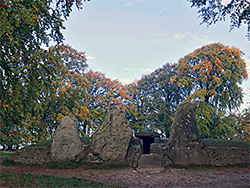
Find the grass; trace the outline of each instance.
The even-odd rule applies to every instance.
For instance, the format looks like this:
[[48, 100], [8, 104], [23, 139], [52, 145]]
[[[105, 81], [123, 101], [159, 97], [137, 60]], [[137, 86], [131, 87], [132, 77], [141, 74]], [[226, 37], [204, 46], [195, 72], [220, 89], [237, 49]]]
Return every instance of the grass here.
[[83, 136], [82, 138], [81, 136], [81, 141], [85, 143], [85, 144], [89, 144], [90, 142], [90, 138], [87, 136]]
[[74, 177], [70, 178], [59, 177], [44, 175], [39, 175], [27, 173], [19, 173], [13, 172], [1, 171], [0, 174], [0, 187], [34, 187], [32, 188], [39, 187], [49, 187], [53, 188], [60, 187], [82, 187], [86, 188], [91, 187], [115, 187], [117, 186], [113, 186], [101, 184], [94, 182], [90, 182], [83, 179]]
[[203, 145], [208, 146], [217, 146], [232, 147], [245, 147], [249, 148], [250, 147], [250, 143], [237, 141], [238, 140], [234, 140], [218, 139], [202, 139], [202, 141]]
[[0, 159], [7, 159], [14, 153], [16, 152], [10, 151], [0, 151]]
[[17, 163], [7, 158], [0, 164], [7, 166], [12, 166], [16, 165], [29, 166], [38, 167], [48, 169], [72, 169], [77, 168], [80, 166], [84, 169], [123, 169], [128, 167], [127, 165], [123, 164], [102, 163], [82, 163], [84, 164], [74, 162], [70, 163], [54, 162], [49, 162], [41, 164], [29, 164]]
[[[2, 171], [0, 169], [0, 187], [34, 187], [32, 188], [41, 187], [50, 187], [54, 188], [59, 187], [94, 187], [116, 187], [118, 186], [113, 186], [101, 184], [94, 182], [89, 182], [83, 179], [74, 177], [71, 178], [57, 177], [45, 175], [39, 175], [27, 173], [21, 173]], [[73, 163], [66, 163], [52, 162], [41, 164], [42, 165], [37, 164], [27, 165], [19, 163], [16, 163], [8, 158], [15, 152], [1, 151], [0, 152], [0, 158], [5, 160], [0, 164], [7, 165], [17, 165], [32, 166], [36, 166], [44, 168], [57, 169], [69, 169], [79, 167], [79, 164]], [[94, 166], [90, 166], [86, 165], [85, 168], [104, 168], [108, 166], [100, 166], [98, 165]]]
[[80, 166], [85, 169], [112, 169], [119, 168], [119, 169], [129, 167], [125, 164], [119, 164], [107, 162], [97, 163], [81, 163], [73, 162], [69, 163], [57, 162], [53, 162], [53, 161], [41, 164], [31, 164], [17, 163], [12, 160], [9, 159], [9, 158], [14, 152], [0, 151], [0, 155], [2, 159], [4, 159], [1, 163], [2, 165], [11, 166], [16, 165], [29, 166], [33, 166], [42, 168], [53, 169], [72, 169], [77, 168]]
[[27, 166], [31, 166], [43, 168], [52, 169], [73, 169], [79, 167], [79, 165], [82, 165], [78, 163], [69, 163], [53, 162], [49, 162], [41, 164], [27, 164], [15, 162], [14, 161], [7, 158], [0, 164], [8, 166], [18, 165]]

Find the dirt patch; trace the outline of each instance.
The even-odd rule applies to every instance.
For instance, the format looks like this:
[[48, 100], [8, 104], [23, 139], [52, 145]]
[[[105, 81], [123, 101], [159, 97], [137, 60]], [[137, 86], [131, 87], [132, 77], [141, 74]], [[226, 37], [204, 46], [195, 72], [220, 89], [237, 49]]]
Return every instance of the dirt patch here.
[[130, 188], [139, 187], [158, 187], [156, 188], [165, 187], [221, 187], [219, 188], [228, 187], [250, 187], [250, 167], [227, 167], [186, 169], [184, 168], [149, 168], [133, 169], [129, 168], [117, 169], [88, 169], [83, 166], [73, 169], [45, 169], [37, 167], [21, 166], [18, 165], [14, 166], [7, 166], [1, 165], [0, 170], [10, 171], [17, 172], [24, 172], [36, 174], [45, 174], [54, 176], [69, 177], [73, 177], [73, 176], [85, 179], [85, 180], [94, 181], [99, 183], [103, 183], [109, 185], [117, 185]]

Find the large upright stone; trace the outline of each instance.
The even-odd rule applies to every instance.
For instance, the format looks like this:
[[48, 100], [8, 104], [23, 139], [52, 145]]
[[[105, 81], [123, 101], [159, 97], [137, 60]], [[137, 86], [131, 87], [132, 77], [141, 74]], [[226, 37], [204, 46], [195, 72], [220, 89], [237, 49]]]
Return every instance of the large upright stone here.
[[77, 127], [77, 121], [75, 117], [69, 116], [71, 117], [67, 116], [61, 120], [60, 124], [57, 128], [55, 133], [51, 147], [51, 158], [53, 161], [62, 162], [69, 162], [77, 160], [82, 151], [83, 146], [80, 140], [79, 133]]
[[93, 154], [98, 155], [102, 160], [117, 163], [124, 163], [127, 152], [131, 138], [132, 138], [132, 130], [129, 125], [129, 121], [126, 118], [124, 113], [119, 112], [119, 110], [115, 108], [110, 111], [110, 112], [105, 119], [103, 123], [100, 127], [94, 134], [91, 139], [90, 143], [90, 147]]
[[137, 138], [132, 138], [130, 144], [126, 158], [126, 164], [133, 168], [139, 167], [138, 166], [138, 161], [140, 158], [143, 152], [143, 141], [141, 139]]
[[189, 102], [185, 102], [178, 105], [174, 120], [171, 129], [171, 135], [168, 144], [168, 156], [174, 164], [182, 165], [199, 164], [208, 164], [208, 158], [205, 152], [201, 151], [201, 139], [198, 127], [197, 126], [196, 118], [193, 105]]

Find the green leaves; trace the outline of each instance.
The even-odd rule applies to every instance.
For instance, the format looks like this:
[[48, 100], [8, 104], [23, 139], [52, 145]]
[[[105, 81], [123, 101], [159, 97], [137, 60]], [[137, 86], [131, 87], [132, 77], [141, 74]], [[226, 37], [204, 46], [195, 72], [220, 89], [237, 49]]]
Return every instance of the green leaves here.
[[232, 122], [225, 115], [227, 112], [238, 108], [242, 102], [243, 94], [242, 89], [238, 86], [243, 80], [247, 78], [246, 65], [239, 49], [228, 47], [218, 43], [214, 43], [200, 48], [180, 59], [178, 63], [173, 65], [167, 64], [148, 75], [144, 76], [138, 81], [129, 85], [128, 89], [132, 105], [129, 106], [128, 117], [134, 130], [155, 130], [160, 129], [164, 134], [168, 135], [175, 110], [178, 104], [184, 100], [187, 100], [195, 104], [197, 120], [203, 138], [213, 137], [224, 138], [233, 138], [237, 131]]
[[223, 137], [227, 129], [230, 133], [230, 129], [225, 123], [221, 123], [221, 119], [228, 109], [230, 111], [238, 108], [242, 102], [243, 94], [242, 90], [238, 84], [242, 83], [243, 80], [247, 78], [246, 65], [244, 59], [241, 58], [242, 53], [237, 49], [228, 47], [218, 43], [207, 45], [180, 59], [177, 65], [178, 75], [176, 81], [178, 80], [178, 87], [184, 87], [190, 94], [186, 96], [188, 101], [194, 102], [197, 108], [198, 122], [204, 136], [216, 136]]
[[137, 130], [149, 130], [151, 131], [159, 129], [160, 130], [168, 135], [170, 128], [172, 119], [172, 115], [174, 112], [178, 103], [184, 99], [180, 93], [182, 90], [178, 88], [176, 83], [171, 80], [175, 79], [176, 71], [175, 65], [166, 64], [152, 73], [143, 77], [139, 81], [129, 85], [128, 87], [129, 95], [131, 96], [131, 100], [130, 100], [133, 105], [130, 105], [127, 117], [130, 118], [131, 126]]
[[224, 5], [222, 1], [213, 1], [187, 0], [192, 3], [192, 7], [194, 6], [198, 8], [199, 17], [203, 19], [202, 23], [206, 23], [209, 25], [214, 24], [220, 21], [225, 20], [227, 15], [230, 17], [231, 24], [230, 25], [230, 31], [235, 28], [238, 28], [244, 24], [248, 25], [247, 26], [247, 37], [249, 41], [250, 39], [250, 17], [249, 19], [250, 11], [250, 2], [247, 0], [234, 0], [224, 3]]
[[[59, 50], [55, 51], [47, 51], [40, 47], [44, 45], [48, 46], [50, 41], [60, 44], [63, 40], [63, 36], [61, 30], [64, 29], [62, 13], [66, 19], [71, 11], [72, 4], [76, 4], [80, 9], [81, 5], [81, 1], [68, 1], [60, 0], [55, 2], [51, 0], [47, 1], [43, 0], [32, 1], [24, 0], [16, 0], [8, 1], [2, 1], [0, 8], [0, 100], [1, 107], [0, 111], [1, 133], [0, 141], [10, 146], [14, 144], [14, 140], [21, 142], [17, 139], [12, 139], [16, 134], [23, 135], [22, 142], [37, 140], [40, 136], [36, 136], [38, 130], [42, 138], [47, 133], [41, 132], [46, 130], [43, 123], [55, 115], [52, 113], [48, 115], [47, 108], [43, 109], [44, 105], [52, 106], [47, 99], [52, 96], [51, 93], [55, 94], [57, 91], [52, 89], [56, 81], [55, 76], [57, 71], [61, 69], [61, 64], [58, 63], [58, 54]], [[77, 55], [73, 54], [71, 58], [74, 59]], [[71, 2], [70, 6], [64, 4]], [[76, 62], [71, 64], [76, 66]], [[13, 136], [9, 136], [11, 131]], [[83, 54], [77, 54], [80, 56]]]
[[[160, 130], [168, 136], [174, 113], [178, 104], [184, 100], [188, 100], [195, 103], [197, 110], [198, 121], [204, 137], [214, 135], [221, 136], [232, 130], [228, 124], [223, 123], [223, 115], [227, 110], [231, 110], [240, 106], [243, 97], [242, 90], [238, 85], [247, 77], [245, 61], [241, 57], [242, 53], [237, 48], [231, 48], [218, 44], [207, 45], [180, 59], [178, 64], [167, 64], [148, 75], [144, 76], [138, 82], [125, 86], [116, 80], [111, 80], [101, 73], [87, 70], [87, 64], [84, 52], [79, 52], [66, 45], [61, 45], [63, 41], [62, 29], [64, 29], [63, 22], [69, 15], [74, 4], [80, 9], [83, 1], [60, 0], [54, 1], [39, 0], [35, 1], [21, 0], [5, 1], [0, 6], [0, 120], [0, 143], [10, 146], [22, 143], [38, 142], [52, 137], [54, 131], [60, 119], [67, 115], [72, 115], [76, 116], [82, 135], [86, 134], [85, 130], [93, 130], [101, 124], [105, 116], [112, 107], [117, 107], [122, 111], [126, 111], [132, 127], [138, 130], [142, 129], [151, 130]], [[55, 42], [55, 46], [46, 50], [40, 46], [48, 46], [51, 41]], [[228, 121], [231, 126], [232, 121]]]

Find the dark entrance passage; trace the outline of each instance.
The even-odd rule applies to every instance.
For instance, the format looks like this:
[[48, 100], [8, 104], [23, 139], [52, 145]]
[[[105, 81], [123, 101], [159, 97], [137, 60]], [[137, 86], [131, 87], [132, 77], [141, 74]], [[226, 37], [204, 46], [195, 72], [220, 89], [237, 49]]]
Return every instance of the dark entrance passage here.
[[140, 139], [142, 140], [143, 146], [143, 154], [150, 154], [150, 145], [151, 145], [153, 142], [154, 144], [156, 139], [160, 139], [160, 135], [158, 133], [152, 132], [138, 132], [134, 134], [136, 135], [135, 136]]
[[144, 137], [142, 138], [143, 140], [143, 154], [150, 154], [150, 146], [153, 142], [154, 144], [154, 138], [152, 137]]

